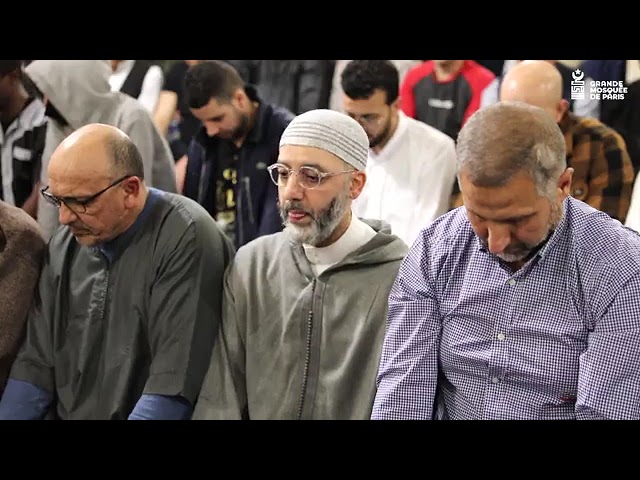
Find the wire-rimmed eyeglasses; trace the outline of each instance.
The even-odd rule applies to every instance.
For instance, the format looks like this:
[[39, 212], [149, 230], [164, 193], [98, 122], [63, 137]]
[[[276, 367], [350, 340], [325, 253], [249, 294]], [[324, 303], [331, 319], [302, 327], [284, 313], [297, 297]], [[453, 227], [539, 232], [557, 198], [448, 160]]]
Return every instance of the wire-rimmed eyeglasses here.
[[322, 172], [314, 167], [308, 166], [303, 166], [296, 170], [289, 168], [285, 165], [276, 163], [268, 167], [267, 169], [274, 184], [280, 187], [286, 186], [291, 174], [296, 173], [298, 184], [305, 189], [314, 189], [318, 187], [324, 178], [357, 171], [353, 169], [334, 172]]
[[59, 208], [63, 202], [67, 208], [76, 213], [85, 213], [89, 205], [93, 202], [101, 195], [113, 187], [125, 180], [133, 176], [134, 175], [126, 175], [119, 178], [100, 191], [88, 197], [59, 197], [48, 192], [49, 186], [48, 186], [40, 191], [44, 199], [49, 203]]

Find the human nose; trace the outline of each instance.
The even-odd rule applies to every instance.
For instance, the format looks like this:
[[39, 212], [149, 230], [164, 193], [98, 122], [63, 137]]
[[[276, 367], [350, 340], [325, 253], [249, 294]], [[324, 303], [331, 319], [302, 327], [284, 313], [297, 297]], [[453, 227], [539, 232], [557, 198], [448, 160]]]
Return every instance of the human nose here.
[[204, 124], [206, 125], [205, 126], [207, 133], [208, 136], [213, 137], [219, 133], [220, 129], [217, 125], [208, 122]]
[[59, 222], [64, 225], [69, 225], [78, 218], [77, 214], [72, 210], [64, 203], [61, 203], [59, 207]]
[[511, 241], [511, 234], [508, 227], [504, 226], [496, 225], [488, 227], [488, 238], [487, 240], [489, 251], [494, 254], [498, 254], [503, 253]]
[[300, 184], [297, 172], [291, 171], [283, 186], [281, 188], [283, 191], [283, 195], [286, 200], [300, 200], [303, 196], [303, 192], [304, 188]]

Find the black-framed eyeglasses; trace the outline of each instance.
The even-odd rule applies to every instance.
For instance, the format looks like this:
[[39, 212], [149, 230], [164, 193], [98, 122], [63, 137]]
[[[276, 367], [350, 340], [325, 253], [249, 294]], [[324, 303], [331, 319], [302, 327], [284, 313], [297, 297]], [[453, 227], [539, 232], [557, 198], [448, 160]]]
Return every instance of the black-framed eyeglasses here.
[[275, 163], [267, 168], [273, 183], [280, 187], [285, 187], [292, 173], [297, 175], [298, 184], [305, 189], [314, 189], [318, 187], [324, 178], [357, 171], [354, 169], [335, 172], [322, 172], [314, 167], [308, 166], [302, 166], [297, 170], [291, 169], [282, 164]]
[[63, 202], [66, 207], [76, 213], [85, 213], [89, 205], [93, 202], [101, 195], [113, 187], [135, 175], [126, 175], [120, 178], [119, 178], [100, 191], [88, 197], [59, 197], [48, 192], [49, 186], [48, 186], [40, 191], [44, 199], [49, 203], [59, 208]]

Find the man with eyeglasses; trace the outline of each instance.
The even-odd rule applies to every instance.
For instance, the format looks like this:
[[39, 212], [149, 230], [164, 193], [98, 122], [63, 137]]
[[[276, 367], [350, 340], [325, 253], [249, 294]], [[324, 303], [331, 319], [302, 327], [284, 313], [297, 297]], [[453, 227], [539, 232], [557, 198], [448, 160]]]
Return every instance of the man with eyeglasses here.
[[272, 179], [278, 187], [280, 213], [285, 226], [284, 231], [257, 239], [240, 249], [226, 276], [222, 325], [214, 348], [211, 362], [194, 414], [193, 419], [364, 419], [369, 418], [375, 392], [375, 377], [384, 333], [388, 293], [407, 249], [403, 241], [391, 233], [386, 222], [359, 219], [351, 213], [351, 202], [360, 195], [366, 182], [367, 135], [356, 121], [341, 113], [330, 110], [312, 110], [295, 117], [281, 136], [278, 162], [269, 168]]
[[384, 219], [391, 225], [391, 230], [409, 245], [413, 244], [420, 231], [449, 209], [450, 196], [456, 177], [456, 165], [455, 142], [449, 136], [435, 128], [405, 115], [399, 108], [399, 71], [390, 60], [351, 60], [342, 71], [343, 106], [345, 113], [360, 122], [369, 137], [369, 150], [366, 170], [367, 182], [361, 196], [353, 203], [354, 212], [360, 217]]
[[[47, 124], [47, 133], [43, 152], [40, 181], [42, 185], [48, 185], [47, 166], [51, 155], [65, 137], [77, 129], [93, 123], [100, 123], [115, 126], [127, 134], [141, 152], [145, 175], [145, 181], [148, 186], [170, 192], [177, 192], [177, 185], [174, 162], [168, 142], [163, 138], [154, 124], [151, 115], [139, 101], [124, 93], [111, 90], [109, 83], [111, 69], [107, 60], [35, 60], [24, 69], [26, 73], [40, 92], [46, 108]], [[49, 239], [58, 225], [57, 210], [47, 202], [38, 202], [37, 218], [46, 237]]]
[[27, 322], [26, 337], [14, 364], [0, 406], [0, 419], [189, 419], [207, 368], [220, 316], [223, 273], [234, 252], [232, 246], [205, 210], [195, 202], [182, 196], [147, 187], [144, 180], [144, 169], [139, 150], [128, 136], [115, 127], [93, 123], [79, 129], [66, 138], [52, 155], [48, 171], [50, 182], [42, 191], [43, 199], [58, 209], [60, 225], [50, 240], [34, 308]]

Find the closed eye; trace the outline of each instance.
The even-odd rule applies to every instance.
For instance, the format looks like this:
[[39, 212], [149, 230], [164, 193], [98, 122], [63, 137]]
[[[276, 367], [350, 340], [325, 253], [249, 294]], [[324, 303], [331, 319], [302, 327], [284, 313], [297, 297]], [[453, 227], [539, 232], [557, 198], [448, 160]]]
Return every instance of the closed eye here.
[[[535, 213], [531, 213], [526, 215], [501, 219], [492, 220], [497, 223], [508, 224], [516, 224], [521, 223], [529, 219], [535, 215]], [[472, 212], [473, 215], [477, 220], [483, 222], [488, 220], [481, 216], [476, 213]]]
[[527, 220], [536, 214], [528, 214], [530, 215], [526, 215], [517, 217], [508, 218], [501, 221], [501, 222], [514, 224], [521, 223]]
[[66, 197], [61, 197], [60, 200], [69, 205], [79, 205], [83, 206], [91, 202], [94, 199], [91, 197], [86, 198]]
[[305, 179], [311, 182], [316, 182], [318, 181], [320, 177], [319, 172], [310, 169], [302, 168], [300, 170], [301, 175], [304, 175]]

